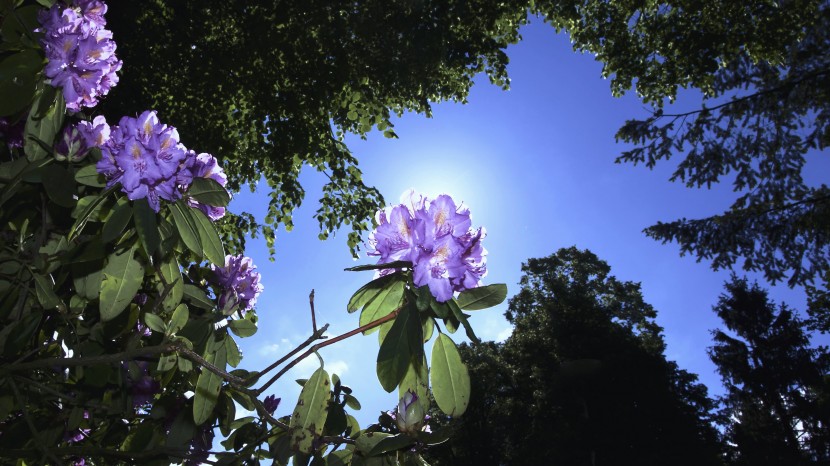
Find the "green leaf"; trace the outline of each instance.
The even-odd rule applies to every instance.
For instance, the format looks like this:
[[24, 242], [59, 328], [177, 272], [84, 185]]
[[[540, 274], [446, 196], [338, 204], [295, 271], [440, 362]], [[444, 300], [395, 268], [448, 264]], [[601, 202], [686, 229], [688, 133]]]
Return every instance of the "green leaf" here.
[[166, 372], [175, 367], [179, 359], [175, 352], [170, 354], [163, 354], [159, 359], [159, 364], [157, 368], [159, 372]]
[[185, 304], [179, 304], [176, 308], [172, 315], [171, 320], [167, 326], [166, 331], [166, 335], [170, 336], [175, 334], [185, 326], [189, 318], [189, 310]]
[[394, 323], [381, 344], [377, 359], [376, 371], [382, 387], [388, 392], [392, 392], [406, 374], [410, 359], [415, 349], [412, 344], [414, 339], [420, 347], [420, 320], [416, 310], [411, 306], [405, 306], [396, 318]]
[[134, 258], [135, 246], [128, 250], [111, 254], [107, 259], [107, 263], [103, 270], [103, 278], [101, 284], [100, 303], [99, 307], [102, 321], [106, 322], [118, 316], [131, 302], [140, 288], [143, 280], [143, 266]]
[[[361, 326], [384, 317], [398, 309], [403, 301], [405, 285], [404, 281], [398, 280], [383, 289], [366, 304], [361, 313], [359, 321]], [[376, 327], [363, 333], [367, 335], [372, 333], [378, 328]]]
[[435, 324], [434, 319], [430, 316], [422, 316], [422, 323], [423, 343], [427, 343], [433, 336]]
[[102, 276], [102, 262], [88, 262], [80, 263], [76, 262], [71, 264], [71, 271], [73, 278], [73, 284], [78, 295], [88, 300], [93, 300], [98, 298], [100, 292]]
[[447, 319], [452, 313], [446, 303], [440, 303], [434, 300], [430, 301], [430, 308], [432, 309], [436, 316], [442, 319]]
[[152, 330], [159, 333], [164, 333], [166, 327], [162, 318], [157, 315], [150, 313], [145, 313], [144, 318], [145, 325]]
[[417, 441], [413, 438], [404, 434], [397, 434], [384, 438], [375, 444], [366, 454], [366, 456], [377, 456], [392, 451], [403, 449], [412, 445]]
[[75, 181], [80, 184], [93, 187], [104, 187], [106, 184], [105, 177], [100, 173], [97, 170], [96, 164], [90, 164], [79, 169], [75, 174]]
[[390, 263], [362, 265], [343, 269], [346, 271], [363, 271], [383, 269], [398, 269], [403, 268], [412, 269], [412, 262], [408, 261], [394, 261]]
[[350, 465], [354, 451], [349, 449], [344, 449], [342, 450], [337, 450], [332, 452], [326, 456], [326, 466], [346, 466]]
[[224, 342], [226, 349], [227, 357], [227, 361], [229, 365], [235, 368], [238, 366], [242, 359], [242, 355], [239, 349], [237, 344], [234, 339], [230, 334], [225, 334]]
[[468, 311], [486, 309], [500, 304], [506, 299], [507, 293], [507, 288], [505, 284], [491, 284], [493, 285], [484, 286], [465, 290], [459, 293], [457, 299], [457, 303], [460, 308]]
[[215, 303], [208, 298], [206, 293], [203, 290], [196, 286], [191, 284], [185, 284], [183, 288], [184, 295], [193, 306], [206, 310], [211, 310], [215, 307]]
[[451, 416], [460, 416], [465, 412], [469, 402], [470, 386], [470, 380], [467, 368], [462, 362], [455, 344], [446, 334], [439, 334], [432, 351], [430, 375], [433, 395], [440, 409], [445, 413]]
[[[62, 126], [65, 114], [65, 103], [62, 93], [57, 93], [56, 98], [45, 115], [40, 116], [36, 115], [34, 111], [31, 111], [27, 120], [24, 133], [25, 137], [24, 144], [24, 150], [29, 161], [36, 161], [45, 158], [50, 155], [50, 151], [56, 137]], [[41, 93], [35, 106], [37, 108], [40, 99], [48, 99], [50, 93]]]
[[347, 306], [347, 312], [352, 313], [363, 307], [382, 291], [390, 286], [397, 280], [402, 282], [403, 278], [400, 274], [390, 274], [378, 278], [366, 284], [354, 293]]
[[169, 204], [175, 225], [179, 235], [186, 247], [192, 251], [198, 258], [203, 258], [203, 253], [202, 246], [197, 227], [192, 217], [187, 213], [191, 208], [185, 205], [181, 199], [175, 203]]
[[381, 441], [392, 436], [391, 434], [380, 432], [361, 432], [359, 436], [355, 440], [355, 448], [365, 456]]
[[78, 215], [76, 222], [74, 223], [67, 236], [70, 241], [74, 239], [83, 229], [94, 211], [98, 208], [99, 204], [105, 200], [108, 195], [116, 189], [120, 185], [115, 185], [109, 188], [108, 188], [92, 199], [89, 203]]
[[[161, 303], [162, 309], [169, 313], [178, 307], [182, 300], [184, 292], [184, 286], [181, 272], [177, 261], [175, 255], [171, 254], [158, 264], [161, 275], [169, 290]], [[159, 295], [163, 292], [165, 285], [160, 280], [156, 285]]]
[[230, 201], [230, 196], [227, 190], [214, 180], [210, 178], [195, 177], [192, 182], [187, 192], [190, 197], [203, 204], [211, 206], [226, 207]]
[[245, 319], [239, 319], [233, 320], [228, 325], [232, 332], [240, 337], [248, 337], [253, 335], [257, 332], [257, 327], [255, 323], [249, 320]]
[[352, 395], [348, 394], [343, 394], [343, 398], [345, 402], [348, 407], [354, 410], [360, 410], [362, 406], [361, 405], [358, 399]]
[[161, 240], [158, 228], [156, 212], [151, 208], [146, 198], [138, 199], [133, 202], [133, 214], [135, 226], [145, 251], [150, 258], [155, 253], [159, 246]]
[[480, 339], [475, 335], [474, 331], [467, 318], [467, 315], [463, 314], [460, 309], [454, 298], [446, 302], [451, 311], [454, 318], [464, 327], [466, 335], [472, 341], [476, 343], [481, 343]]
[[328, 404], [330, 397], [330, 385], [329, 376], [321, 366], [312, 375], [304, 385], [289, 424], [291, 439], [291, 446], [294, 451], [309, 454], [313, 451], [314, 440], [321, 435], [326, 421]]
[[130, 206], [128, 199], [123, 197], [118, 199], [109, 217], [104, 224], [101, 234], [101, 239], [104, 243], [108, 243], [114, 240], [120, 236], [128, 224], [133, 214], [133, 210]]
[[190, 209], [187, 213], [191, 218], [196, 228], [202, 245], [204, 249], [204, 256], [212, 263], [220, 267], [225, 266], [225, 253], [224, 246], [214, 224], [210, 220], [201, 210], [195, 209]]
[[27, 49], [7, 57], [0, 62], [0, 93], [3, 97], [0, 101], [0, 117], [10, 116], [19, 113], [31, 104], [36, 90], [37, 76], [43, 66], [43, 59], [37, 51], [32, 49]]
[[58, 205], [62, 207], [73, 208], [76, 202], [74, 198], [75, 190], [75, 183], [71, 174], [62, 166], [51, 164], [41, 169], [42, 182], [49, 198]]
[[[198, 426], [206, 422], [211, 416], [217, 402], [222, 383], [221, 377], [202, 367], [202, 372], [198, 377], [194, 398], [193, 412], [194, 414], [194, 423]], [[209, 340], [204, 356], [205, 360], [222, 370], [226, 370], [227, 360], [226, 348], [223, 342], [218, 342], [213, 338]]]
[[44, 309], [53, 309], [57, 307], [63, 307], [63, 304], [60, 299], [54, 291], [54, 285], [51, 280], [40, 274], [32, 273], [32, 277], [34, 278], [36, 295], [39, 302]]

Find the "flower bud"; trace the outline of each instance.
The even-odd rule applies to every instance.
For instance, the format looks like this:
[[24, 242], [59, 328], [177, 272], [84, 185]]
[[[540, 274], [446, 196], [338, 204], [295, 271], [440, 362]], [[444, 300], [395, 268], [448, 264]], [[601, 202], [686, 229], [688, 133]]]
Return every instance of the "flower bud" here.
[[418, 396], [409, 389], [400, 400], [395, 418], [396, 423], [400, 431], [405, 433], [410, 434], [420, 431], [424, 423], [425, 411], [419, 400]]
[[55, 147], [55, 158], [59, 161], [69, 160], [75, 162], [82, 160], [86, 156], [90, 149], [87, 142], [85, 135], [81, 132], [77, 126], [68, 126], [64, 131], [61, 138], [58, 141]]

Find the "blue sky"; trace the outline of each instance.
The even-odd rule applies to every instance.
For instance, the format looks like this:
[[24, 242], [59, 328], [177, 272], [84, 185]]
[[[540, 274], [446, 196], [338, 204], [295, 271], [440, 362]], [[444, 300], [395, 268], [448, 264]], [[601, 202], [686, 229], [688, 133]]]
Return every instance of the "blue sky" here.
[[[735, 198], [728, 183], [708, 189], [691, 189], [668, 181], [674, 163], [661, 163], [655, 170], [613, 163], [625, 146], [614, 142], [614, 133], [626, 120], [648, 114], [634, 95], [612, 98], [608, 82], [600, 77], [601, 66], [590, 56], [573, 53], [567, 37], [536, 21], [522, 30], [523, 41], [509, 48], [511, 91], [501, 91], [482, 76], [473, 88], [467, 104], [443, 103], [435, 106], [433, 119], [408, 114], [395, 122], [398, 141], [373, 133], [365, 140], [353, 138], [346, 141], [359, 159], [366, 183], [378, 187], [389, 203], [396, 203], [403, 191], [412, 188], [431, 197], [446, 192], [471, 208], [474, 226], [484, 226], [489, 234], [483, 245], [489, 250], [487, 283], [507, 283], [509, 296], [517, 293], [521, 264], [529, 258], [547, 256], [566, 246], [589, 249], [611, 265], [613, 274], [620, 280], [641, 282], [645, 300], [655, 307], [668, 344], [666, 356], [699, 376], [714, 395], [722, 392], [720, 381], [705, 353], [711, 343], [709, 331], [720, 324], [711, 310], [730, 272], [713, 272], [707, 263], [697, 263], [692, 257], [680, 257], [676, 244], [663, 245], [643, 235], [642, 229], [660, 220], [705, 217], [725, 210]], [[248, 369], [261, 369], [306, 339], [311, 332], [308, 293], [316, 289], [317, 323], [331, 323], [330, 335], [337, 335], [358, 326], [358, 314], [346, 314], [346, 303], [353, 292], [373, 277], [371, 272], [344, 272], [343, 268], [373, 262], [367, 257], [353, 262], [345, 244], [345, 232], [325, 242], [317, 240], [318, 225], [312, 218], [323, 180], [321, 174], [310, 172], [301, 176], [308, 193], [305, 205], [295, 213], [295, 230], [277, 233], [275, 262], [270, 262], [262, 241], [251, 241], [248, 252], [262, 272], [265, 289], [258, 302], [259, 334], [240, 342]], [[364, 405], [355, 415], [362, 427], [376, 420], [380, 409], [391, 409], [397, 402], [396, 395], [384, 393], [375, 376], [376, 335], [355, 337], [322, 350], [328, 372], [338, 373]], [[277, 415], [290, 414], [301, 388], [292, 380], [309, 376], [319, 363], [313, 356], [290, 372], [271, 390], [283, 399]], [[504, 340], [512, 330], [503, 317], [507, 303], [493, 309], [474, 313], [471, 321], [482, 340]], [[245, 210], [263, 216], [267, 197], [265, 191], [238, 194], [230, 207], [235, 211]], [[780, 286], [772, 288], [771, 297], [803, 309], [803, 292]], [[693, 109], [690, 95], [679, 98], [676, 109]], [[463, 341], [458, 332], [453, 339]]]

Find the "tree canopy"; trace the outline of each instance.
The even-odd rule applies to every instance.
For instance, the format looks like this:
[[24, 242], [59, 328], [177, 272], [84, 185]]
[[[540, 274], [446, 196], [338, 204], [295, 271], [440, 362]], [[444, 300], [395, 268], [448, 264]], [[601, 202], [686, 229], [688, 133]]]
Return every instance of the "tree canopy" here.
[[[196, 1], [158, 1], [144, 2], [111, 2], [108, 18], [119, 42], [118, 52], [125, 63], [121, 82], [102, 107], [106, 116], [115, 117], [138, 108], [153, 108], [179, 128], [186, 144], [194, 142], [223, 161], [231, 190], [264, 179], [270, 188], [270, 206], [262, 228], [272, 242], [273, 228], [281, 224], [290, 229], [292, 212], [301, 204], [305, 193], [297, 178], [306, 165], [328, 176], [316, 216], [324, 238], [344, 224], [352, 225], [348, 245], [355, 250], [382, 200], [380, 193], [363, 182], [356, 158], [343, 142], [344, 133], [364, 135], [374, 128], [396, 138], [391, 118], [409, 110], [429, 115], [433, 103], [444, 100], [464, 101], [476, 74], [486, 72], [494, 83], [507, 87], [505, 46], [518, 40], [517, 29], [525, 19], [524, 2], [462, 1], [362, 1], [343, 4], [321, 1], [282, 2], [250, 1], [242, 5], [221, 0]], [[242, 216], [234, 222], [233, 228], [258, 229], [254, 219]]]
[[[821, 0], [719, 2], [715, 1], [629, 2], [610, 0], [569, 1], [494, 1], [402, 0], [380, 3], [370, 0], [335, 6], [329, 2], [246, 2], [244, 6], [215, 0], [197, 2], [156, 0], [149, 2], [116, 2], [110, 7], [111, 26], [120, 39], [119, 52], [127, 64], [120, 85], [103, 105], [106, 116], [117, 116], [136, 108], [153, 108], [182, 129], [186, 143], [195, 141], [222, 160], [230, 174], [231, 189], [265, 180], [270, 188], [269, 212], [261, 224], [248, 214], [230, 218], [224, 228], [226, 238], [244, 241], [237, 231], [263, 232], [272, 248], [274, 227], [292, 228], [291, 214], [306, 195], [297, 176], [306, 165], [328, 176], [316, 216], [324, 239], [344, 224], [351, 225], [348, 243], [354, 253], [382, 196], [361, 178], [357, 158], [344, 143], [345, 132], [364, 136], [375, 128], [394, 138], [393, 117], [408, 111], [430, 114], [432, 104], [443, 100], [464, 101], [477, 73], [486, 72], [495, 84], [508, 87], [506, 46], [520, 39], [519, 28], [531, 13], [570, 35], [575, 50], [592, 53], [601, 63], [615, 96], [632, 90], [654, 109], [652, 117], [627, 122], [617, 134], [619, 140], [635, 145], [618, 157], [618, 162], [654, 164], [673, 157], [682, 157], [671, 179], [695, 188], [730, 181], [739, 195], [729, 210], [713, 217], [660, 222], [645, 231], [657, 240], [678, 242], [682, 251], [710, 261], [715, 269], [739, 264], [749, 270], [762, 271], [770, 281], [786, 279], [791, 285], [809, 283], [829, 268], [828, 188], [808, 185], [802, 175], [807, 153], [828, 146], [828, 65], [830, 6]], [[703, 98], [698, 109], [666, 112], [663, 104], [674, 99], [681, 88], [697, 89]]]
[[681, 369], [663, 356], [664, 344], [659, 326], [655, 323], [656, 311], [643, 300], [638, 283], [619, 281], [610, 274], [610, 267], [590, 252], [571, 247], [545, 258], [531, 259], [522, 267], [521, 291], [510, 300], [506, 316], [515, 327], [512, 335], [502, 344], [493, 343], [463, 347], [461, 354], [470, 369], [473, 391], [469, 413], [462, 418], [450, 445], [437, 449], [433, 458], [436, 464], [557, 464], [580, 465], [626, 464], [720, 464], [718, 435], [709, 422], [712, 403], [697, 376]]
[[[721, 181], [730, 182], [739, 195], [728, 211], [708, 218], [660, 222], [645, 230], [648, 235], [663, 242], [676, 241], [683, 252], [712, 261], [713, 268], [731, 267], [737, 263], [747, 270], [760, 271], [772, 282], [786, 279], [790, 285], [807, 284], [828, 273], [830, 253], [830, 192], [825, 185], [816, 186], [805, 183], [803, 173], [809, 152], [824, 151], [830, 142], [830, 89], [827, 85], [830, 59], [830, 3], [820, 0], [718, 2], [714, 1], [634, 2], [593, 0], [586, 2], [537, 2], [537, 7], [553, 25], [569, 32], [576, 49], [594, 53], [604, 66], [603, 73], [611, 78], [612, 90], [617, 96], [633, 87], [643, 101], [652, 105], [652, 117], [628, 121], [617, 133], [617, 139], [635, 146], [624, 151], [616, 161], [654, 166], [660, 161], [681, 157], [671, 178], [692, 187], [708, 187]], [[666, 111], [663, 104], [676, 98], [679, 88], [693, 88], [701, 93], [699, 108], [687, 111]]]

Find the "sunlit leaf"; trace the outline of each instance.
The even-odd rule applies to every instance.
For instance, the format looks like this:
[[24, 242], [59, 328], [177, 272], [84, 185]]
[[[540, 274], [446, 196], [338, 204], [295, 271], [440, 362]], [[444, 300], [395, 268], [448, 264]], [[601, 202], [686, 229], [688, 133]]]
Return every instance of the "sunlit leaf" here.
[[437, 404], [442, 411], [451, 416], [461, 416], [466, 410], [469, 402], [470, 386], [470, 380], [467, 368], [462, 362], [455, 344], [447, 335], [440, 334], [434, 344], [432, 353], [430, 375], [433, 394]]
[[291, 447], [294, 451], [309, 454], [313, 451], [314, 440], [321, 435], [326, 421], [327, 413], [326, 409], [330, 398], [330, 380], [326, 371], [320, 366], [303, 386], [299, 399], [290, 420]]
[[107, 263], [103, 270], [99, 307], [102, 321], [108, 321], [118, 316], [131, 302], [140, 288], [142, 283], [144, 274], [143, 266], [134, 258], [135, 247], [118, 253], [113, 253], [107, 259]]
[[[193, 410], [194, 422], [197, 426], [201, 425], [209, 419], [213, 413], [215, 406], [217, 402], [222, 383], [221, 377], [209, 370], [203, 368], [197, 382], [194, 398]], [[225, 370], [227, 363], [227, 357], [226, 348], [223, 342], [216, 342], [215, 339], [210, 339], [204, 355], [205, 360], [220, 369]]]
[[463, 310], [471, 311], [489, 308], [497, 305], [501, 303], [506, 299], [507, 293], [507, 288], [505, 284], [491, 284], [493, 285], [484, 286], [465, 290], [459, 293], [458, 297], [456, 298], [458, 306]]
[[187, 191], [187, 195], [205, 205], [220, 207], [226, 207], [230, 201], [230, 196], [227, 190], [214, 180], [210, 178], [195, 177]]

